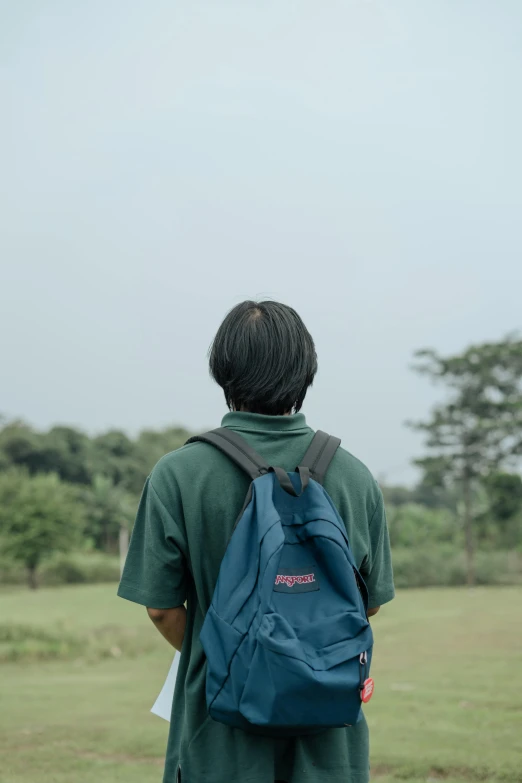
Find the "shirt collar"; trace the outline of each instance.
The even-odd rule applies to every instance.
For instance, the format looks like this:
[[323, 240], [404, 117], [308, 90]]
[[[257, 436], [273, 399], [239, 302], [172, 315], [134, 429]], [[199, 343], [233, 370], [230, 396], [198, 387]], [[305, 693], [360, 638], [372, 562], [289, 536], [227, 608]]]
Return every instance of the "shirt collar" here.
[[304, 414], [300, 413], [287, 416], [283, 415], [268, 415], [246, 412], [234, 411], [226, 414], [222, 421], [221, 426], [230, 428], [235, 430], [249, 432], [271, 432], [306, 431], [308, 428]]

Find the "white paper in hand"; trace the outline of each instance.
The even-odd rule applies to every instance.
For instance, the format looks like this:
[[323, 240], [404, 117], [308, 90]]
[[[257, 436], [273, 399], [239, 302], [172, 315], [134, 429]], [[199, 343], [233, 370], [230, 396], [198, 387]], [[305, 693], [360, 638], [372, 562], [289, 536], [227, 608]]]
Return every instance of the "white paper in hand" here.
[[170, 722], [174, 695], [175, 685], [178, 670], [180, 654], [176, 652], [171, 666], [165, 682], [162, 689], [151, 710], [152, 713]]

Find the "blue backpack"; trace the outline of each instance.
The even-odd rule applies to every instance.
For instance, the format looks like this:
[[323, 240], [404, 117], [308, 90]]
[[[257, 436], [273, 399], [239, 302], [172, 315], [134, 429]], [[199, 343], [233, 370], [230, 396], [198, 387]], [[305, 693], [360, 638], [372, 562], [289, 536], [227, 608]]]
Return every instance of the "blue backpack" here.
[[206, 698], [211, 718], [239, 729], [275, 736], [296, 736], [354, 724], [361, 718], [361, 702], [369, 699], [374, 687], [369, 675], [373, 642], [372, 630], [367, 618], [368, 592], [355, 564], [344, 523], [321, 483], [341, 441], [320, 431], [315, 436], [301, 464], [293, 474], [269, 465], [236, 432], [223, 427], [193, 439], [212, 444], [234, 461], [253, 480], [223, 559], [213, 598], [200, 635], [207, 660]]

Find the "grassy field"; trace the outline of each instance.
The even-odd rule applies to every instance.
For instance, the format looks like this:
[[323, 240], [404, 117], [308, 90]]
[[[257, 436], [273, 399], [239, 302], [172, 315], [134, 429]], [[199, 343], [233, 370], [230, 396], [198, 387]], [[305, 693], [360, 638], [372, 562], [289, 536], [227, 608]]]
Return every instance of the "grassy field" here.
[[[21, 590], [0, 593], [0, 628], [18, 624], [79, 640], [79, 647], [55, 653], [74, 657], [40, 662], [30, 659], [35, 649], [22, 647], [19, 662], [5, 662], [18, 642], [4, 641], [4, 662], [0, 664], [0, 783], [158, 783], [161, 779], [168, 724], [148, 712], [169, 668], [172, 653], [151, 626], [142, 609], [116, 598], [114, 586], [82, 586], [29, 593]], [[366, 711], [372, 734], [373, 779], [382, 783], [394, 781], [464, 783], [471, 781], [500, 781], [522, 783], [522, 588], [405, 591], [375, 619], [376, 647], [373, 670], [377, 693]]]

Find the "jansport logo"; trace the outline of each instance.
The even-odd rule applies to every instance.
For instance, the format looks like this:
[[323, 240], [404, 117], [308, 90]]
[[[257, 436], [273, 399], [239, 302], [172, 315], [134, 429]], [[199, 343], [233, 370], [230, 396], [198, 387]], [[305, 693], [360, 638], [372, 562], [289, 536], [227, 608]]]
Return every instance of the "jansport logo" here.
[[294, 585], [301, 585], [312, 584], [316, 581], [315, 578], [315, 573], [310, 574], [293, 576], [280, 574], [276, 577], [275, 585], [285, 585], [290, 588], [294, 587]]
[[321, 576], [317, 564], [307, 563], [303, 563], [300, 567], [286, 568], [279, 564], [278, 572], [276, 576], [273, 588], [274, 592], [295, 595], [307, 592], [314, 592], [320, 590], [320, 582]]

